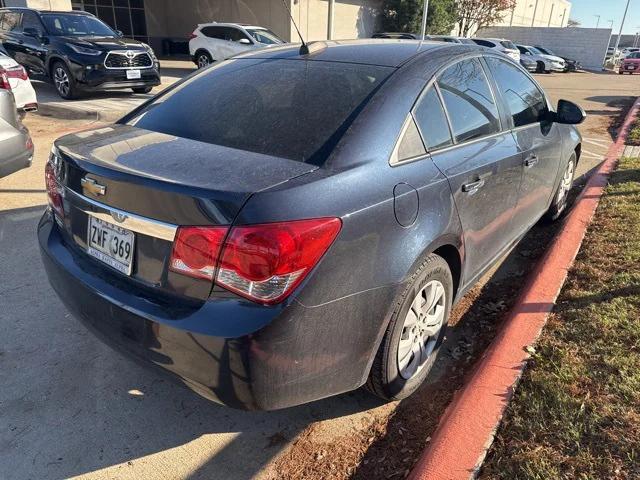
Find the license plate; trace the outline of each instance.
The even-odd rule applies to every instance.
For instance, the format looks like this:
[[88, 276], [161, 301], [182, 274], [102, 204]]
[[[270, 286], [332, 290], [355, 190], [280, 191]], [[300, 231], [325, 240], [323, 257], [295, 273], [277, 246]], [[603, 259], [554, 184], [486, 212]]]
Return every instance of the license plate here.
[[630, 70], [635, 70], [636, 68], [636, 66], [628, 66], [627, 69]]
[[137, 79], [141, 79], [141, 71], [139, 70], [128, 70], [126, 71], [127, 79], [132, 80]]
[[89, 215], [87, 245], [87, 250], [88, 254], [100, 260], [115, 269], [126, 275], [130, 275], [132, 270], [135, 239], [135, 235], [133, 232], [91, 216]]

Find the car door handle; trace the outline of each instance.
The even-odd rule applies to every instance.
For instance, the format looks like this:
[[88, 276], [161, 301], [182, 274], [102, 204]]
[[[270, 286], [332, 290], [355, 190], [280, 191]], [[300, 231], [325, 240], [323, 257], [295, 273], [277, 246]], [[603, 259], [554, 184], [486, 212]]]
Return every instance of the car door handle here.
[[486, 180], [482, 179], [477, 180], [477, 181], [465, 184], [462, 185], [462, 191], [466, 193], [473, 194], [474, 194], [481, 188], [485, 185], [485, 181]]
[[524, 164], [526, 168], [531, 168], [536, 165], [539, 161], [538, 157], [534, 155], [525, 160]]

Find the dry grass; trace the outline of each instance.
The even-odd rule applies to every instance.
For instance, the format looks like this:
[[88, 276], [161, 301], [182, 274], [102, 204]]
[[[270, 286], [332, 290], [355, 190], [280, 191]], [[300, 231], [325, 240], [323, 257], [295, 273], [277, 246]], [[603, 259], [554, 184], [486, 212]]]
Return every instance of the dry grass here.
[[640, 160], [625, 159], [613, 175], [555, 311], [537, 346], [537, 352], [524, 375], [481, 473], [482, 479], [640, 479]]

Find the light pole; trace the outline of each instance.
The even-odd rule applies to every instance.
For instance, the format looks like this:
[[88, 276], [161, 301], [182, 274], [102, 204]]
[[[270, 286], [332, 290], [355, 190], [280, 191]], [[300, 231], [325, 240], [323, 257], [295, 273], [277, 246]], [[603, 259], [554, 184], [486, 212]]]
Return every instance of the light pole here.
[[593, 16], [597, 17], [596, 29], [599, 27], [599, 23], [600, 21], [601, 15], [595, 15]]
[[428, 12], [429, 0], [424, 0], [423, 13], [422, 18], [421, 39], [425, 41], [426, 29], [427, 18]]
[[627, 0], [627, 3], [625, 9], [619, 32], [614, 49], [614, 56], [617, 51], [619, 47], [622, 35], [622, 33], [624, 25], [630, 4], [631, 0]]
[[539, 0], [536, 0], [531, 26], [534, 27], [536, 17], [537, 13], [538, 4]]

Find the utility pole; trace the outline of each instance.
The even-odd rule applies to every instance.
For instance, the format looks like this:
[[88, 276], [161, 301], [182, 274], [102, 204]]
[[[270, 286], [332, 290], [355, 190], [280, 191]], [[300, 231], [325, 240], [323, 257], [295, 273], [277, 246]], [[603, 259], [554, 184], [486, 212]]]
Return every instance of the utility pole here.
[[601, 15], [595, 15], [593, 16], [597, 17], [597, 18], [596, 28], [595, 26], [596, 30], [599, 26]]
[[627, 0], [627, 3], [625, 9], [619, 32], [614, 49], [614, 56], [617, 51], [619, 47], [621, 40], [623, 30], [630, 4], [631, 0]]
[[539, 0], [536, 0], [531, 26], [534, 27], [536, 17], [537, 13], [537, 11]]
[[424, 0], [423, 13], [422, 19], [421, 38], [423, 40], [425, 40], [426, 32], [426, 28], [427, 18], [428, 12], [429, 0]]

